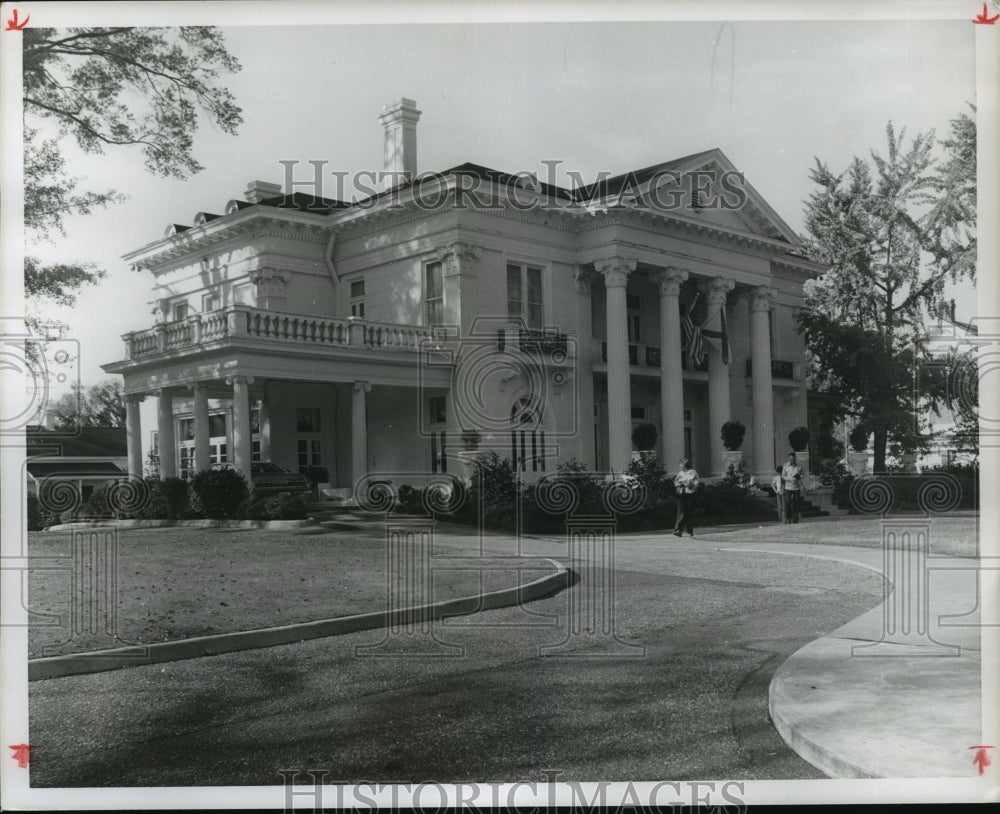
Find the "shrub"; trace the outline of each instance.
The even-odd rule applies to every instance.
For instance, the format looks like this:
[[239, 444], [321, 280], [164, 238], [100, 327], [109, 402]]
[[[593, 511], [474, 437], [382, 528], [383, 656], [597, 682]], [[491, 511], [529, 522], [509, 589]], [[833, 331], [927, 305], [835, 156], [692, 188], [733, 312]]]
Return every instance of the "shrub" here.
[[850, 505], [850, 489], [855, 477], [841, 461], [826, 461], [818, 477], [822, 485], [833, 487], [832, 499], [837, 506], [845, 507]]
[[397, 495], [396, 504], [398, 509], [405, 513], [423, 513], [422, 498], [422, 491], [406, 484], [400, 486]]
[[730, 488], [738, 490], [742, 493], [748, 495], [756, 494], [757, 488], [752, 473], [746, 462], [741, 460], [736, 464], [730, 464], [720, 482]]
[[206, 518], [215, 519], [227, 519], [236, 517], [242, 504], [247, 498], [249, 493], [246, 481], [242, 474], [230, 469], [210, 470], [197, 473], [191, 480], [192, 502], [196, 510]]
[[329, 472], [327, 468], [322, 466], [310, 466], [302, 470], [302, 474], [309, 480], [313, 487], [320, 483], [325, 483], [329, 481]]
[[520, 486], [514, 465], [510, 458], [500, 458], [496, 452], [491, 450], [488, 454], [480, 458], [471, 479], [471, 490], [474, 495], [482, 500], [486, 506], [501, 505], [511, 505], [519, 498]]
[[740, 421], [727, 421], [722, 425], [721, 432], [721, 438], [726, 449], [731, 451], [735, 451], [741, 448], [745, 436], [746, 428]]
[[858, 452], [865, 452], [868, 446], [870, 432], [864, 425], [859, 423], [854, 427], [849, 436], [849, 443], [853, 451]]
[[645, 502], [647, 507], [652, 507], [658, 500], [672, 495], [672, 481], [668, 478], [662, 465], [654, 455], [640, 455], [640, 457], [631, 461], [626, 470], [626, 475], [633, 477], [641, 484], [645, 491]]
[[241, 519], [270, 521], [271, 520], [292, 520], [305, 519], [307, 515], [305, 505], [297, 497], [287, 494], [279, 494], [271, 496], [255, 496], [243, 502], [238, 513]]
[[640, 451], [648, 451], [654, 448], [658, 437], [656, 428], [652, 423], [644, 422], [636, 426], [633, 430], [631, 437], [632, 442], [635, 448]]
[[803, 452], [808, 448], [809, 440], [809, 432], [808, 428], [804, 426], [800, 426], [791, 430], [788, 436], [788, 440], [791, 447], [794, 452]]
[[44, 511], [37, 496], [30, 493], [27, 497], [26, 511], [27, 517], [27, 529], [30, 531], [40, 531], [58, 522], [58, 518], [50, 512]]
[[694, 503], [695, 517], [701, 525], [715, 525], [740, 522], [755, 522], [775, 519], [777, 511], [772, 501], [762, 500], [743, 490], [721, 481], [698, 490]]

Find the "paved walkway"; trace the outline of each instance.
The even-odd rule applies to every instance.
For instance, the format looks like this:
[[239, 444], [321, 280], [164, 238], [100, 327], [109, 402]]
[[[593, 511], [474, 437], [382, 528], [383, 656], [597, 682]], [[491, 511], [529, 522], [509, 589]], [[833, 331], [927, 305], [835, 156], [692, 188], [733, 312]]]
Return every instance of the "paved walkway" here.
[[770, 687], [770, 713], [775, 726], [788, 743], [801, 756], [834, 778], [968, 777], [977, 773], [969, 747], [982, 743], [980, 636], [976, 560], [932, 557], [927, 560], [927, 581], [910, 581], [919, 574], [920, 562], [899, 552], [885, 564], [880, 550], [821, 545], [771, 544], [734, 549], [830, 559], [893, 575], [894, 591], [877, 607], [793, 653], [776, 672]]

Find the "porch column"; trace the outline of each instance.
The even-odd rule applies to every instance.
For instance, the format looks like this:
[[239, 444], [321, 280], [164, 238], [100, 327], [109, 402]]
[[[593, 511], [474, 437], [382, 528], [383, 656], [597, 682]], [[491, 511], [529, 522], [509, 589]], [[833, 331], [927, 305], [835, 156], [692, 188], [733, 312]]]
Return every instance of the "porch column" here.
[[270, 401], [269, 388], [265, 388], [265, 393], [259, 404], [259, 425], [261, 461], [272, 461], [271, 419], [271, 405]]
[[192, 386], [194, 401], [194, 466], [196, 474], [210, 468], [210, 437], [207, 388], [205, 384], [196, 384]]
[[629, 272], [636, 270], [637, 260], [616, 256], [595, 261], [595, 270], [603, 275], [606, 288], [608, 414], [609, 420], [609, 468], [620, 475], [631, 462], [631, 404], [627, 322], [626, 289]]
[[765, 285], [753, 289], [751, 296], [751, 361], [753, 418], [752, 437], [755, 472], [759, 475], [773, 475], [775, 464], [773, 447], [774, 425], [769, 318], [770, 308], [774, 298], [774, 291]]
[[577, 295], [577, 382], [579, 397], [580, 413], [577, 418], [578, 459], [591, 469], [595, 469], [597, 464], [597, 451], [595, 447], [594, 418], [593, 408], [594, 400], [594, 388], [592, 366], [594, 359], [593, 348], [592, 303], [592, 273], [585, 268], [577, 267], [574, 273], [575, 291]]
[[[711, 457], [710, 468], [713, 475], [722, 473], [722, 453], [721, 428], [731, 417], [729, 370], [722, 357], [721, 342], [706, 341], [709, 381], [709, 424]], [[715, 332], [721, 331], [720, 309], [725, 307], [727, 293], [734, 288], [735, 282], [718, 276], [707, 282], [703, 288], [707, 298], [707, 311], [708, 317], [704, 327]]]
[[371, 391], [371, 385], [365, 381], [355, 381], [352, 393], [352, 475], [355, 486], [367, 473], [367, 431], [366, 408], [366, 394]]
[[251, 437], [252, 431], [249, 410], [249, 386], [253, 381], [252, 377], [244, 376], [235, 376], [227, 379], [227, 383], [233, 387], [233, 441], [234, 453], [233, 462], [236, 470], [242, 473], [249, 480], [250, 476], [251, 452]]
[[668, 267], [659, 276], [660, 307], [661, 419], [663, 442], [663, 466], [671, 473], [684, 453], [684, 415], [681, 326], [679, 306], [679, 293], [681, 285], [688, 277], [688, 271]]
[[139, 478], [143, 477], [143, 468], [141, 422], [139, 404], [144, 400], [144, 396], [140, 394], [126, 395], [126, 433], [128, 468], [128, 476]]
[[176, 446], [173, 416], [173, 395], [165, 390], [161, 389], [156, 392], [158, 400], [157, 420], [158, 424], [159, 476], [161, 480], [177, 477], [176, 456]]

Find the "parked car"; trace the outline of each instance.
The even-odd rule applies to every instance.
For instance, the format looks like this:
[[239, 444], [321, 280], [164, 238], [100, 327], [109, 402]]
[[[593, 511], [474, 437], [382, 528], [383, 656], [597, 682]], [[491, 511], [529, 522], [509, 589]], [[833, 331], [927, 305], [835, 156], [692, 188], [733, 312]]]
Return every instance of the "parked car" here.
[[[296, 494], [309, 494], [312, 490], [312, 486], [304, 475], [292, 472], [276, 464], [269, 462], [252, 462], [248, 485], [252, 494], [277, 494], [285, 492]], [[218, 463], [211, 466], [212, 470], [227, 469], [236, 469], [232, 463]]]

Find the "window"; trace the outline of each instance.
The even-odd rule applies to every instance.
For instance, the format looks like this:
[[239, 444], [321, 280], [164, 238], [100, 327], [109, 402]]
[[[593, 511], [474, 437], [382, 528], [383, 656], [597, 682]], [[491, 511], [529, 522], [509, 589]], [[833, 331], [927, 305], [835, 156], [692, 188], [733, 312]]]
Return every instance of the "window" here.
[[430, 397], [429, 402], [429, 423], [434, 424], [445, 424], [447, 419], [446, 408], [446, 397], [440, 396], [438, 397]]
[[309, 433], [317, 433], [321, 432], [320, 410], [317, 408], [296, 408], [296, 427], [298, 432]]
[[253, 440], [251, 446], [251, 462], [261, 462], [261, 444], [260, 440]]
[[300, 439], [297, 441], [298, 463], [299, 472], [303, 472], [306, 469], [313, 466], [317, 467], [322, 465], [321, 446], [320, 440], [316, 439]]
[[541, 269], [519, 264], [507, 264], [507, 303], [508, 317], [513, 320], [523, 320], [529, 330], [541, 330], [544, 319], [542, 296], [542, 288]]
[[350, 306], [351, 316], [360, 319], [365, 319], [365, 280], [361, 279], [350, 282]]
[[150, 450], [153, 455], [159, 455], [158, 438], [158, 431], [152, 431], [150, 437]]
[[425, 313], [427, 326], [438, 326], [444, 323], [443, 272], [443, 265], [439, 260], [427, 264], [425, 268], [426, 281], [425, 294]]
[[202, 302], [202, 312], [206, 313], [217, 310], [221, 307], [221, 298], [217, 291], [203, 295]]
[[447, 435], [445, 430], [431, 433], [431, 467], [433, 473], [447, 473], [447, 455], [446, 451], [447, 443]]
[[173, 305], [172, 312], [174, 321], [185, 319], [188, 316], [189, 310], [187, 302], [178, 302]]
[[638, 420], [642, 421], [646, 419], [646, 408], [633, 406], [631, 409], [631, 416], [633, 420]]
[[524, 397], [515, 402], [511, 409], [511, 458], [515, 470], [527, 471], [530, 465], [531, 471], [545, 471], [545, 432], [539, 428], [540, 409], [532, 398]]
[[227, 435], [226, 425], [227, 425], [225, 413], [214, 414], [209, 416], [209, 434], [210, 438], [223, 437]]
[[223, 442], [224, 443], [214, 443], [210, 444], [210, 463], [224, 463], [228, 461], [227, 452], [227, 444]]
[[179, 420], [179, 440], [183, 442], [193, 440], [194, 438], [194, 418], [185, 418]]
[[189, 479], [194, 473], [194, 449], [193, 445], [183, 445], [180, 449], [179, 474], [182, 479]]

